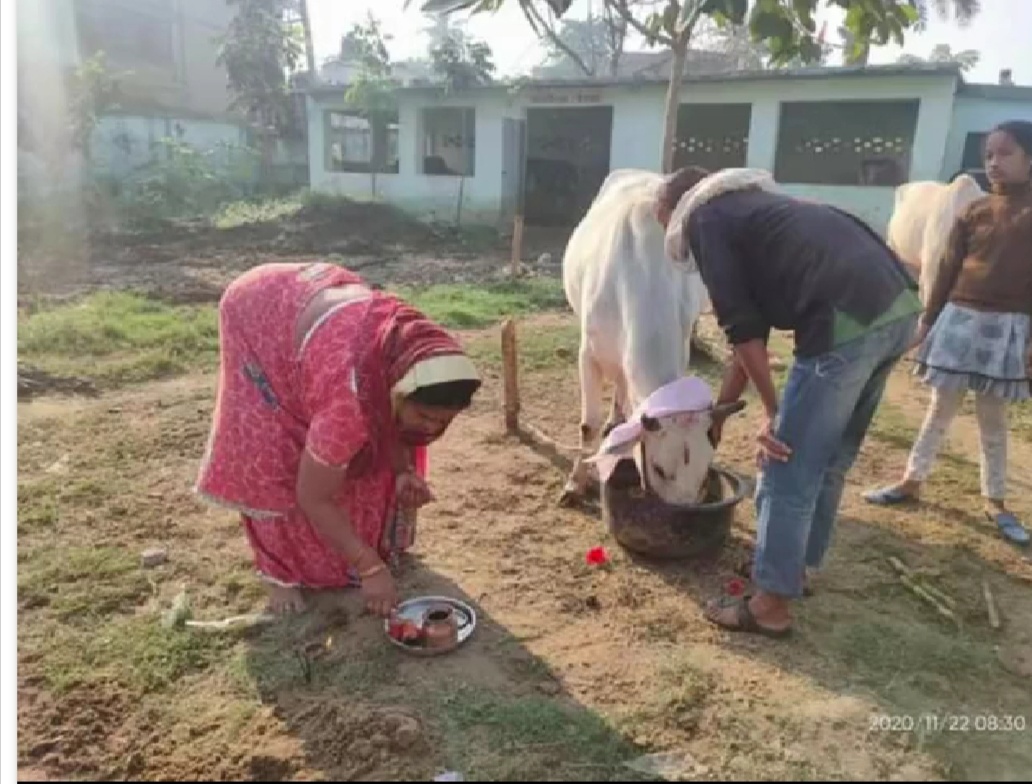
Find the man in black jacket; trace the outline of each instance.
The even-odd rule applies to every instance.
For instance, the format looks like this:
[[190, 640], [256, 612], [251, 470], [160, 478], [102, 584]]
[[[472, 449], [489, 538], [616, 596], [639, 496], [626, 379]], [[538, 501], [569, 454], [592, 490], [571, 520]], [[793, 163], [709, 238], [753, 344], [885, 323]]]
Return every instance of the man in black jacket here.
[[[678, 171], [667, 179], [657, 202], [657, 217], [667, 228], [667, 251], [673, 260], [697, 268], [708, 290], [718, 321], [734, 351], [717, 403], [737, 401], [751, 379], [766, 412], [758, 438], [757, 540], [752, 579], [758, 591], [749, 599], [722, 599], [709, 604], [707, 618], [725, 628], [781, 637], [791, 633], [790, 601], [804, 593], [807, 570], [820, 567], [830, 543], [846, 474], [854, 463], [894, 366], [911, 345], [921, 307], [916, 284], [889, 247], [863, 221], [830, 206], [781, 194], [766, 171], [743, 169], [726, 170], [712, 174], [696, 168]], [[767, 342], [772, 329], [791, 331], [795, 337], [795, 360], [779, 403], [768, 361]]]

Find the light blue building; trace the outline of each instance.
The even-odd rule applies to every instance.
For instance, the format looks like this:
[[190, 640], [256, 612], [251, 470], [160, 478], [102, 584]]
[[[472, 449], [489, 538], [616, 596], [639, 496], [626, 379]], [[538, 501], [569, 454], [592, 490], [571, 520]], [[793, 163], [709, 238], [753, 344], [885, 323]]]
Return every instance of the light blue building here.
[[[345, 106], [343, 86], [315, 86], [308, 95], [310, 185], [315, 189], [363, 198], [374, 196], [424, 217], [452, 220], [460, 209], [464, 221], [503, 226], [511, 222], [524, 170], [527, 222], [571, 223], [579, 217], [609, 170], [632, 167], [660, 170], [666, 79], [640, 79], [612, 81], [538, 81], [478, 88], [447, 97], [434, 85], [410, 85], [398, 89], [398, 115], [372, 127]], [[891, 213], [894, 187], [907, 181], [949, 178], [979, 147], [980, 135], [1001, 119], [1032, 118], [1032, 87], [966, 84], [954, 65], [896, 65], [732, 73], [685, 79], [678, 121], [677, 163], [710, 167], [747, 166], [769, 169], [788, 190], [847, 208], [883, 230]]]

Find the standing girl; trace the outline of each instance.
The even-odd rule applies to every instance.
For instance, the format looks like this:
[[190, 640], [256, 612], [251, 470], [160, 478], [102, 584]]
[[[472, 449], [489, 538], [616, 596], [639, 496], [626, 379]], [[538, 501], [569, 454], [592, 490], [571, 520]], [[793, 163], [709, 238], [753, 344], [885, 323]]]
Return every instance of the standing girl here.
[[867, 494], [868, 502], [885, 505], [916, 499], [930, 472], [944, 436], [968, 391], [974, 391], [981, 442], [981, 489], [986, 501], [985, 513], [1007, 539], [1021, 545], [1029, 544], [1029, 534], [1005, 505], [1007, 458], [1007, 403], [1032, 398], [1032, 327], [1032, 190], [1032, 122], [1014, 121], [998, 125], [987, 137], [985, 152], [986, 172], [992, 187], [990, 195], [972, 204], [954, 225], [942, 267], [929, 295], [917, 337], [917, 373], [933, 390], [931, 405], [911, 453], [902, 482]]

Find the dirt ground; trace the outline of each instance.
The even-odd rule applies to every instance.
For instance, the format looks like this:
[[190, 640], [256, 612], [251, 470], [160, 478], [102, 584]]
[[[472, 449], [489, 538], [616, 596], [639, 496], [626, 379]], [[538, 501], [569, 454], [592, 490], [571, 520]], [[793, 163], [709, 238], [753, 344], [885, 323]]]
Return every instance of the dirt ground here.
[[[425, 285], [489, 280], [508, 274], [511, 239], [491, 230], [458, 230], [450, 226], [429, 226], [381, 204], [338, 199], [303, 207], [289, 216], [226, 228], [189, 224], [166, 228], [149, 235], [105, 234], [81, 238], [69, 237], [19, 250], [19, 299], [28, 307], [35, 296], [70, 297], [86, 291], [115, 288], [145, 291], [170, 303], [186, 304], [216, 302], [228, 282], [238, 274], [260, 263], [314, 259], [337, 261], [364, 275], [371, 283]], [[524, 235], [523, 255], [528, 271], [556, 271], [568, 231], [530, 227]]]
[[[922, 506], [901, 510], [872, 509], [859, 501], [860, 490], [897, 477], [923, 410], [924, 393], [900, 370], [849, 483], [840, 526], [828, 566], [796, 611], [797, 635], [787, 642], [737, 637], [712, 628], [700, 616], [701, 605], [726, 584], [753, 541], [752, 507], [739, 506], [733, 538], [718, 559], [661, 565], [631, 558], [610, 539], [596, 512], [557, 508], [564, 471], [547, 457], [504, 435], [498, 397], [497, 330], [467, 334], [490, 379], [477, 404], [431, 453], [431, 479], [439, 500], [420, 517], [417, 549], [401, 578], [405, 595], [441, 593], [469, 600], [480, 614], [476, 635], [459, 653], [437, 660], [412, 659], [388, 646], [379, 623], [361, 614], [352, 595], [317, 596], [317, 610], [304, 618], [257, 630], [216, 632], [165, 629], [159, 619], [185, 590], [195, 618], [218, 619], [261, 607], [243, 536], [232, 515], [200, 506], [190, 491], [209, 425], [214, 379], [206, 374], [144, 385], [94, 398], [42, 398], [19, 406], [19, 764], [24, 778], [335, 780], [427, 779], [448, 769], [474, 779], [618, 780], [630, 775], [621, 763], [650, 752], [675, 752], [683, 779], [1026, 779], [1032, 763], [1032, 560], [1003, 542], [980, 514], [975, 422], [961, 418]], [[575, 444], [578, 410], [572, 327], [564, 316], [545, 316], [522, 323], [524, 417], [564, 443]], [[958, 628], [904, 589], [886, 560], [895, 555], [956, 600]], [[727, 427], [719, 461], [750, 474], [756, 405]], [[1015, 437], [1010, 455], [1014, 509], [1032, 521], [1032, 443]], [[138, 554], [155, 545], [168, 549], [168, 564], [142, 571]], [[1002, 615], [1002, 629], [990, 629], [982, 593], [986, 578]], [[584, 554], [598, 544], [609, 548], [610, 568], [589, 568]], [[931, 714], [948, 730], [929, 731]]]

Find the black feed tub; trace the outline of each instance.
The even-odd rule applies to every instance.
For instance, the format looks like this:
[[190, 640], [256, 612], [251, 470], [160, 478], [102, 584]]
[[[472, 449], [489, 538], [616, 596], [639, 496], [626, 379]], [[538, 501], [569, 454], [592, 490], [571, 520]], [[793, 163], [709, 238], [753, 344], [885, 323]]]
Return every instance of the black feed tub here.
[[618, 543], [627, 550], [656, 559], [682, 559], [713, 555], [721, 549], [728, 539], [736, 507], [748, 490], [748, 481], [743, 477], [718, 467], [711, 467], [706, 482], [706, 502], [692, 506], [679, 506], [667, 504], [654, 494], [642, 488], [640, 475], [634, 460], [627, 457], [619, 463], [608, 481], [601, 486], [601, 499], [603, 520]]

